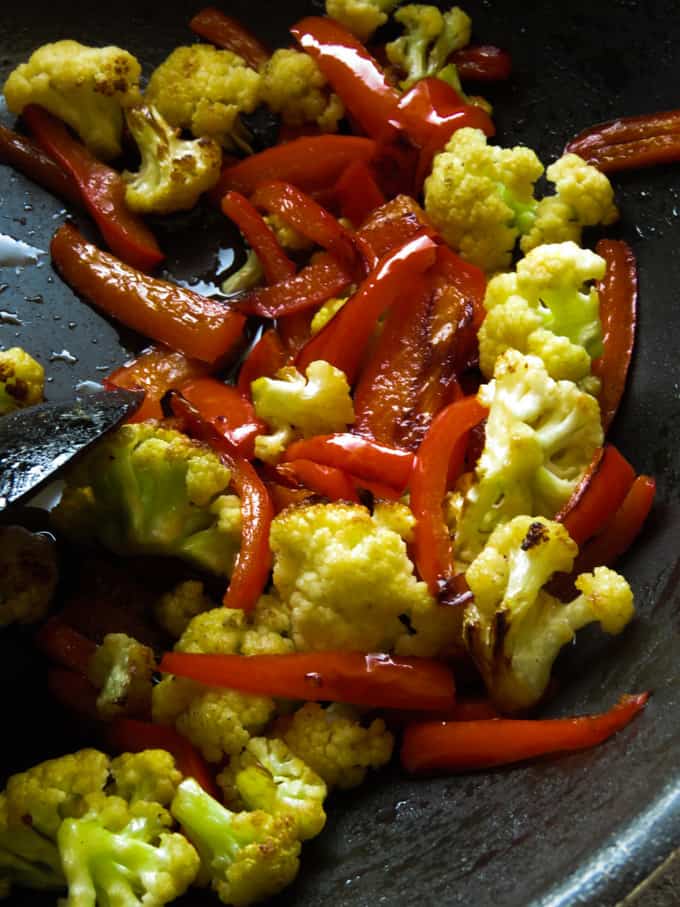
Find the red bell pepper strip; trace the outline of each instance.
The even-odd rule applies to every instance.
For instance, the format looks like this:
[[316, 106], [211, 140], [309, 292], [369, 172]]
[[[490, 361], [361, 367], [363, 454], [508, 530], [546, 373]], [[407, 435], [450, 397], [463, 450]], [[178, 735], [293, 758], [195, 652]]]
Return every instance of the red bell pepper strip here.
[[436, 232], [429, 222], [422, 208], [408, 195], [399, 195], [374, 212], [357, 233], [364, 243], [372, 250], [375, 263], [388, 254], [402, 246], [408, 241], [423, 234], [436, 238]]
[[202, 296], [186, 288], [143, 274], [90, 243], [70, 224], [65, 224], [55, 233], [51, 245], [53, 262], [64, 279], [79, 294], [117, 320], [152, 339], [188, 356], [211, 364], [223, 359], [235, 350], [242, 338], [245, 318], [222, 303]]
[[442, 663], [431, 659], [414, 657], [404, 658], [381, 654], [324, 651], [324, 652], [250, 656], [232, 655], [209, 655], [169, 652], [163, 656], [160, 668], [162, 672], [190, 678], [211, 686], [225, 687], [256, 694], [312, 701], [336, 701], [377, 708], [408, 708], [438, 710], [451, 708], [456, 700], [453, 673]]
[[459, 77], [463, 80], [482, 81], [487, 82], [504, 80], [510, 77], [512, 69], [512, 60], [510, 55], [507, 51], [492, 45], [469, 45], [456, 51], [450, 57], [448, 61], [456, 65]]
[[40, 628], [34, 638], [37, 648], [51, 661], [65, 668], [87, 676], [90, 660], [97, 647], [95, 643], [80, 633], [58, 617], [52, 617]]
[[454, 575], [452, 542], [443, 515], [442, 508], [451, 469], [461, 473], [470, 430], [486, 417], [488, 410], [473, 396], [452, 403], [435, 417], [416, 455], [411, 480], [411, 508], [416, 518], [414, 537], [414, 555], [420, 576], [427, 584], [431, 594], [436, 598], [448, 590]]
[[364, 161], [353, 161], [344, 171], [332, 190], [341, 215], [350, 220], [357, 228], [369, 217], [374, 210], [382, 206], [385, 202], [385, 197], [377, 183], [369, 166]]
[[308, 341], [311, 335], [311, 324], [316, 310], [309, 308], [303, 311], [280, 317], [277, 324], [277, 328], [286, 350], [292, 360], [294, 359], [302, 348]]
[[267, 433], [267, 427], [256, 415], [250, 399], [242, 395], [236, 387], [225, 384], [213, 378], [203, 377], [184, 384], [181, 389], [182, 396], [196, 408], [203, 419], [211, 423], [214, 427], [232, 446], [233, 452], [248, 459], [254, 455], [254, 440], [257, 435]]
[[28, 138], [0, 125], [0, 162], [12, 166], [38, 184], [59, 197], [78, 207], [82, 204], [81, 194], [76, 183], [52, 158], [45, 154], [39, 146]]
[[275, 482], [268, 482], [267, 485], [272, 501], [275, 513], [277, 514], [289, 507], [294, 506], [299, 506], [309, 502], [309, 499], [314, 497], [314, 493], [308, 489], [300, 488], [290, 488]]
[[352, 273], [358, 267], [357, 252], [351, 234], [338, 222], [336, 218], [304, 192], [290, 183], [279, 181], [272, 181], [260, 184], [253, 194], [251, 199], [254, 206], [277, 215], [290, 226], [315, 244], [325, 248], [343, 266]]
[[184, 777], [192, 777], [212, 796], [219, 799], [219, 795], [210, 769], [201, 755], [187, 739], [170, 726], [126, 718], [117, 718], [112, 721], [107, 732], [108, 744], [114, 749], [120, 752], [140, 752], [147, 749], [161, 749], [167, 751], [174, 757], [177, 768]]
[[401, 763], [410, 773], [459, 772], [478, 770], [522, 761], [546, 755], [589, 748], [599, 744], [627, 725], [643, 708], [649, 697], [648, 693], [623, 696], [616, 706], [604, 714], [571, 718], [535, 720], [500, 719], [454, 722], [426, 722], [411, 725], [405, 729], [401, 753]]
[[95, 221], [111, 251], [129, 265], [144, 271], [151, 270], [164, 259], [152, 233], [140, 218], [130, 212], [125, 203], [125, 184], [120, 174], [94, 157], [82, 143], [72, 137], [63, 123], [41, 108], [35, 105], [29, 105], [22, 111], [22, 117], [41, 146], [71, 178], [79, 189], [82, 202]]
[[206, 376], [208, 369], [204, 363], [188, 358], [181, 353], [172, 351], [162, 346], [154, 346], [144, 351], [135, 358], [116, 370], [104, 380], [104, 386], [108, 389], [122, 388], [145, 391], [145, 398], [143, 404], [127, 421], [131, 423], [139, 422], [149, 419], [163, 419], [160, 400], [168, 390], [180, 388], [189, 380]]
[[242, 532], [241, 545], [232, 576], [223, 600], [225, 607], [249, 611], [253, 609], [267, 582], [272, 562], [272, 555], [269, 546], [269, 534], [273, 513], [273, 507], [266, 487], [251, 464], [246, 459], [234, 455], [231, 444], [209, 422], [205, 420], [193, 405], [179, 394], [173, 393], [170, 397], [171, 407], [175, 415], [185, 423], [185, 429], [189, 435], [209, 444], [232, 471], [231, 482], [241, 502], [242, 522]]
[[223, 213], [233, 221], [257, 255], [262, 265], [267, 282], [271, 284], [284, 280], [295, 274], [296, 266], [288, 257], [273, 232], [253, 205], [240, 193], [229, 191], [224, 196], [221, 203]]
[[298, 459], [277, 465], [277, 473], [284, 480], [291, 480], [332, 501], [346, 501], [358, 503], [359, 499], [352, 478], [341, 470], [334, 467], [327, 466], [308, 460]]
[[383, 70], [358, 39], [332, 19], [321, 17], [307, 17], [291, 28], [291, 32], [304, 51], [310, 54], [326, 79], [340, 98], [349, 114], [363, 132], [375, 139], [383, 141], [393, 140], [397, 134], [397, 112], [400, 94], [387, 80]]
[[603, 354], [592, 363], [592, 373], [601, 379], [602, 387], [599, 398], [603, 427], [606, 432], [614, 417], [623, 394], [634, 348], [637, 314], [637, 268], [634, 254], [626, 242], [606, 239], [598, 242], [596, 252], [605, 259], [607, 265], [605, 275], [598, 287], [600, 306], [599, 310], [603, 333]]
[[270, 54], [266, 47], [238, 21], [213, 7], [206, 7], [195, 14], [189, 23], [190, 29], [207, 41], [221, 48], [231, 51], [244, 59], [248, 66], [258, 69], [268, 61]]
[[416, 144], [424, 148], [442, 149], [456, 130], [465, 126], [479, 129], [489, 136], [494, 134], [495, 128], [489, 115], [478, 106], [467, 104], [461, 96], [444, 80], [432, 77], [420, 80], [407, 92], [400, 97], [398, 105], [398, 117], [403, 127]]
[[314, 262], [303, 268], [294, 276], [268, 287], [257, 288], [240, 299], [236, 304], [240, 312], [261, 317], [278, 318], [304, 312], [321, 304], [331, 297], [341, 294], [352, 282], [352, 275], [332, 257], [322, 252]]
[[224, 169], [220, 179], [211, 196], [220, 200], [226, 191], [231, 189], [249, 197], [260, 183], [275, 180], [288, 182], [308, 192], [329, 188], [351, 162], [359, 160], [368, 163], [377, 155], [377, 144], [373, 140], [362, 137], [329, 135], [322, 135], [299, 138], [270, 148], [246, 158], [238, 163]]
[[426, 236], [418, 236], [383, 258], [373, 271], [367, 276], [353, 296], [327, 325], [302, 348], [296, 362], [298, 369], [303, 372], [312, 361], [325, 360], [344, 371], [350, 384], [355, 384], [366, 346], [375, 328], [378, 318], [399, 298], [412, 292], [420, 277], [435, 261], [437, 248], [434, 242]]
[[335, 467], [361, 479], [384, 484], [401, 492], [407, 487], [413, 464], [413, 455], [408, 452], [388, 447], [352, 434], [336, 434], [315, 437], [294, 442], [284, 451], [283, 462], [307, 459], [320, 464]]
[[50, 695], [65, 709], [80, 718], [90, 722], [98, 722], [102, 720], [97, 707], [98, 691], [83, 674], [66, 668], [56, 667], [50, 667], [47, 673], [47, 688]]
[[605, 173], [651, 166], [680, 160], [680, 109], [623, 118], [596, 125], [582, 132], [569, 142], [565, 150], [575, 153]]
[[251, 385], [253, 381], [262, 376], [271, 377], [287, 362], [287, 355], [277, 331], [273, 328], [264, 332], [260, 338], [253, 346], [243, 363], [239, 372], [237, 386], [239, 393], [246, 397], [251, 397]]
[[611, 516], [624, 501], [635, 479], [635, 473], [631, 465], [614, 446], [607, 444], [604, 448], [597, 451], [588, 469], [567, 503], [554, 519], [562, 523], [579, 547], [603, 528]]

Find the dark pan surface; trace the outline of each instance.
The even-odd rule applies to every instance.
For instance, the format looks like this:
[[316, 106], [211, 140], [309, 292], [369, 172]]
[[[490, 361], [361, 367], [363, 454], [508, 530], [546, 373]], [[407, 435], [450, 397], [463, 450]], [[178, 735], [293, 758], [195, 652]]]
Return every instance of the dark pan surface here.
[[[548, 713], [563, 714], [607, 708], [622, 692], [652, 689], [655, 693], [643, 717], [598, 750], [508, 770], [437, 780], [407, 780], [396, 770], [333, 802], [326, 831], [305, 849], [300, 880], [275, 903], [292, 907], [457, 904], [510, 907], [614, 904], [680, 844], [680, 796], [679, 561], [680, 381], [677, 351], [680, 334], [678, 224], [680, 213], [680, 168], [664, 167], [615, 179], [623, 222], [610, 233], [630, 240], [639, 258], [641, 293], [640, 337], [632, 382], [613, 437], [639, 470], [657, 475], [659, 500], [644, 536], [622, 567], [636, 591], [639, 617], [622, 637], [612, 642], [588, 633], [560, 661], [566, 683]], [[500, 140], [507, 144], [523, 140], [550, 161], [574, 132], [601, 119], [677, 106], [680, 77], [680, 21], [674, 0], [574, 0], [570, 4], [469, 0], [477, 37], [510, 48], [517, 68], [510, 84], [493, 92]], [[0, 324], [0, 344], [23, 343], [42, 359], [51, 378], [49, 398], [71, 394], [78, 380], [95, 378], [126, 358], [117, 329], [74, 298], [42, 257], [40, 266], [0, 269], [0, 311], [16, 313], [22, 325]], [[70, 36], [91, 43], [122, 43], [148, 65], [158, 62], [173, 46], [192, 40], [185, 24], [198, 2], [127, 0], [106, 4], [22, 0], [0, 19], [0, 77], [42, 42]], [[24, 656], [27, 646], [8, 635], [0, 652], [7, 715], [3, 716], [2, 768], [8, 772], [66, 747], [55, 716], [30, 714], [42, 696], [42, 676]], [[0, 230], [44, 249], [64, 214], [61, 203], [0, 166]], [[286, 27], [311, 4], [240, 0], [224, 6], [274, 43], [286, 43]], [[224, 236], [195, 233], [191, 244], [175, 243], [185, 273], [202, 273], [214, 266], [214, 250]], [[77, 359], [73, 362], [49, 361], [65, 349]], [[25, 894], [11, 903], [38, 903]]]

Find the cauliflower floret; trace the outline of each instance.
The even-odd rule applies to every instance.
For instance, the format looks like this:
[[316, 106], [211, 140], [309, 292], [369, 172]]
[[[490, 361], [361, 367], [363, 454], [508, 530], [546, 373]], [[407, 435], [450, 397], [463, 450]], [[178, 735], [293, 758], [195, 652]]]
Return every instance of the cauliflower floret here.
[[374, 719], [366, 728], [362, 725], [357, 711], [350, 706], [337, 704], [324, 708], [316, 702], [306, 704], [292, 715], [278, 719], [274, 727], [274, 734], [284, 740], [290, 750], [323, 779], [329, 789], [333, 788], [348, 789], [361, 785], [369, 768], [377, 769], [390, 761], [395, 740], [382, 719]]
[[241, 644], [241, 654], [245, 655], [274, 654], [285, 654], [294, 651], [294, 644], [291, 638], [291, 618], [289, 609], [275, 594], [268, 594], [260, 597], [253, 612], [251, 623], [246, 627]]
[[248, 135], [239, 119], [240, 113], [251, 113], [258, 106], [261, 77], [256, 71], [248, 67], [242, 58], [227, 50], [218, 49], [208, 44], [177, 47], [151, 75], [145, 95], [146, 101], [156, 107], [164, 118], [174, 127], [188, 129], [197, 137], [212, 137], [227, 149], [240, 148], [248, 151]]
[[38, 533], [34, 534], [19, 526], [1, 526], [0, 531], [0, 628], [15, 623], [34, 623], [46, 615], [57, 585], [58, 573], [55, 545], [48, 536]]
[[0, 796], [0, 900], [9, 896], [13, 885], [40, 890], [58, 890], [64, 888], [66, 884], [58, 850], [53, 841], [45, 837], [32, 827], [30, 823], [22, 820], [10, 822], [8, 814], [7, 796], [3, 792]]
[[246, 259], [242, 266], [236, 271], [230, 274], [222, 283], [221, 289], [223, 294], [227, 296], [238, 294], [263, 284], [265, 281], [265, 277], [263, 268], [259, 258], [254, 250], [249, 249], [246, 255]]
[[259, 599], [253, 612], [247, 617], [243, 611], [221, 607], [211, 609], [193, 617], [175, 647], [175, 651], [210, 654], [227, 654], [238, 653], [246, 655], [261, 654], [283, 654], [293, 650], [293, 643], [290, 637], [290, 612], [275, 595], [263, 595]]
[[18, 116], [28, 104], [38, 104], [66, 122], [81, 138], [93, 154], [103, 159], [112, 159], [120, 154], [123, 123], [122, 107], [139, 102], [140, 63], [129, 53], [118, 47], [89, 47], [72, 40], [63, 40], [41, 46], [32, 54], [27, 63], [20, 64], [9, 76], [3, 89], [9, 110]]
[[344, 297], [332, 298], [323, 303], [312, 319], [310, 326], [310, 334], [313, 336], [320, 332], [328, 323], [342, 308], [348, 300], [350, 296]]
[[603, 278], [606, 266], [604, 259], [589, 250], [581, 249], [573, 241], [539, 246], [518, 262], [516, 272], [497, 275], [488, 283], [484, 304], [488, 313], [479, 331], [480, 368], [487, 378], [492, 377], [497, 359], [508, 349], [540, 356], [551, 378], [578, 381], [590, 374], [591, 361], [602, 353], [602, 334], [599, 316], [599, 295], [592, 282]]
[[110, 770], [113, 780], [111, 793], [124, 799], [130, 803], [141, 801], [150, 801], [166, 806], [170, 804], [182, 779], [182, 774], [176, 769], [174, 760], [171, 754], [161, 749], [150, 749], [135, 753], [124, 753], [111, 761]]
[[534, 184], [543, 172], [543, 166], [534, 152], [523, 145], [508, 149], [488, 145], [482, 130], [466, 127], [456, 131], [442, 152], [435, 157], [432, 172], [425, 182], [425, 206], [426, 212], [447, 243], [460, 252], [462, 257], [490, 272], [507, 268], [518, 236], [532, 225], [536, 203], [533, 194]]
[[25, 351], [18, 347], [14, 347], [0, 352], [0, 417], [16, 409], [37, 404], [43, 400], [45, 378], [43, 367]]
[[305, 252], [313, 249], [314, 243], [291, 226], [277, 214], [265, 215], [264, 220], [273, 231], [279, 243], [283, 248], [293, 252]]
[[284, 367], [277, 372], [275, 378], [262, 377], [253, 382], [251, 388], [256, 414], [273, 429], [273, 434], [257, 436], [255, 440], [255, 455], [268, 462], [275, 462], [289, 443], [296, 437], [311, 437], [315, 435], [344, 431], [354, 420], [354, 411], [347, 378], [342, 371], [322, 360], [311, 362], [306, 371], [306, 378], [293, 367]]
[[406, 77], [400, 84], [405, 90], [421, 79], [436, 76], [445, 66], [450, 54], [469, 44], [471, 32], [471, 19], [460, 7], [455, 6], [443, 13], [435, 6], [424, 4], [411, 4], [401, 7], [394, 15], [394, 19], [404, 26], [405, 34], [385, 46], [389, 61], [406, 73]]
[[156, 667], [153, 651], [133, 638], [121, 633], [109, 633], [104, 638], [101, 645], [97, 646], [88, 666], [88, 676], [93, 685], [100, 691], [97, 700], [97, 710], [101, 717], [108, 720], [121, 715], [144, 715], [148, 710], [151, 701], [152, 675]]
[[556, 194], [542, 199], [537, 206], [533, 226], [522, 238], [520, 244], [522, 251], [526, 253], [543, 243], [554, 243], [569, 240], [580, 243], [583, 226], [608, 225], [616, 221], [618, 216], [612, 187], [606, 175], [574, 153], [567, 153], [547, 168], [546, 176], [555, 186]]
[[497, 707], [510, 712], [537, 704], [547, 686], [553, 663], [562, 646], [571, 641], [576, 631], [590, 622], [599, 622], [607, 633], [618, 634], [633, 617], [633, 596], [626, 580], [604, 566], [577, 579], [576, 587], [582, 594], [566, 605], [545, 591], [544, 586], [555, 571], [570, 571], [578, 549], [563, 525], [539, 517], [519, 516], [494, 530], [483, 550], [467, 570], [466, 578], [475, 599], [465, 610], [465, 641]]
[[203, 612], [215, 608], [215, 603], [204, 593], [204, 584], [196, 580], [189, 580], [179, 584], [171, 590], [163, 595], [155, 605], [154, 612], [156, 619], [162, 628], [174, 638], [178, 638], [183, 634], [193, 617]]
[[567, 501], [592, 459], [595, 450], [603, 444], [603, 436], [598, 403], [591, 395], [582, 391], [572, 382], [551, 380], [541, 360], [534, 356], [524, 356], [515, 350], [509, 350], [497, 360], [494, 380], [480, 389], [480, 400], [489, 407], [484, 448], [476, 469], [475, 480], [459, 493], [455, 532], [455, 554], [464, 563], [469, 563], [482, 549], [489, 535], [497, 525], [523, 514], [552, 518]]
[[163, 214], [193, 208], [201, 195], [215, 185], [220, 175], [222, 156], [221, 147], [212, 139], [204, 137], [189, 141], [180, 138], [180, 132], [170, 126], [153, 106], [141, 104], [127, 109], [125, 114], [127, 125], [139, 148], [141, 155], [141, 165], [138, 173], [123, 172], [123, 177], [127, 183], [125, 199], [130, 210], [145, 214], [152, 213]]
[[261, 70], [261, 97], [271, 110], [280, 115], [284, 123], [293, 126], [300, 126], [306, 123], [316, 123], [322, 132], [337, 132], [339, 120], [344, 116], [344, 108], [338, 96], [329, 92], [326, 80], [311, 56], [294, 49], [278, 49], [274, 53]]
[[362, 41], [366, 42], [379, 27], [387, 22], [389, 12], [396, 6], [399, 0], [326, 0], [326, 15], [338, 22]]

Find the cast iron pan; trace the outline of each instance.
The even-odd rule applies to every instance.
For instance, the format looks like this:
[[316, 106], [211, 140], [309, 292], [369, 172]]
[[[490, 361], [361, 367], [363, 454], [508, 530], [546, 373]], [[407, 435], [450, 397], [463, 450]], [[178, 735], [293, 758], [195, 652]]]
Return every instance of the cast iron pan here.
[[[680, 338], [680, 254], [678, 247], [680, 167], [663, 167], [615, 179], [623, 222], [609, 233], [629, 240], [639, 257], [641, 302], [640, 333], [632, 381], [613, 438], [639, 470], [657, 476], [658, 500], [645, 534], [622, 567], [635, 589], [639, 618], [614, 642], [586, 632], [559, 662], [564, 685], [547, 714], [596, 711], [610, 706], [622, 692], [650, 689], [655, 693], [644, 714], [613, 740], [593, 751], [516, 768], [435, 780], [408, 780], [396, 770], [376, 776], [361, 790], [333, 799], [324, 835], [306, 847], [299, 881], [275, 902], [289, 907], [457, 904], [514, 907], [546, 905], [613, 905], [680, 844], [680, 679], [677, 668], [679, 648], [680, 414], [677, 345]], [[501, 142], [526, 141], [547, 161], [559, 154], [566, 140], [586, 125], [616, 116], [676, 107], [680, 77], [680, 21], [675, 0], [625, 0], [554, 2], [468, 0], [478, 39], [510, 48], [516, 67], [511, 83], [492, 92]], [[135, 340], [95, 314], [63, 285], [44, 256], [36, 267], [0, 269], [0, 311], [15, 313], [20, 324], [0, 324], [0, 344], [22, 343], [42, 360], [50, 377], [49, 398], [72, 394], [75, 383], [99, 376], [124, 360]], [[185, 24], [199, 2], [132, 0], [104, 3], [27, 0], [11, 4], [0, 22], [0, 78], [39, 44], [68, 36], [90, 43], [118, 43], [137, 54], [147, 67], [158, 63], [175, 45], [192, 41]], [[6, 633], [2, 650], [2, 771], [14, 771], [36, 759], [64, 751], [69, 745], [58, 714], [30, 712], [40, 704], [44, 679], [21, 636]], [[21, 177], [0, 166], [0, 230], [46, 250], [53, 230], [65, 219], [62, 204]], [[199, 232], [189, 219], [189, 229], [158, 234], [171, 250], [169, 272], [186, 277], [215, 273], [215, 250], [234, 238], [223, 225]], [[234, 0], [224, 6], [276, 45], [287, 44], [286, 26], [313, 7], [308, 2]], [[11, 903], [36, 904], [38, 899], [22, 891]], [[52, 360], [66, 349], [76, 361]]]

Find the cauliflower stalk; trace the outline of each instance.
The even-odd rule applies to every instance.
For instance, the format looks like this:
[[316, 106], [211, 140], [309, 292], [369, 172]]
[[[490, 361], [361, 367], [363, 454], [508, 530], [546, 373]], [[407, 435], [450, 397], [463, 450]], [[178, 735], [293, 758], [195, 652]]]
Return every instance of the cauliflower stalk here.
[[221, 289], [223, 294], [227, 296], [234, 295], [251, 289], [257, 286], [262, 285], [265, 281], [264, 271], [259, 258], [254, 250], [249, 249], [246, 255], [246, 259], [242, 266], [228, 276], [222, 283]]
[[408, 4], [398, 9], [393, 18], [404, 27], [404, 34], [385, 46], [389, 61], [407, 75], [400, 85], [405, 90], [421, 79], [435, 76], [445, 67], [449, 56], [469, 43], [471, 32], [471, 19], [460, 7], [455, 6], [443, 14], [436, 6], [425, 4]]
[[140, 150], [141, 166], [137, 173], [124, 172], [123, 176], [127, 183], [125, 194], [126, 203], [131, 210], [144, 214], [164, 214], [194, 208], [201, 194], [212, 188], [219, 179], [222, 157], [221, 146], [211, 138], [203, 137], [192, 140], [180, 139], [179, 130], [170, 126], [153, 106], [141, 104], [127, 109], [125, 116], [128, 127]]
[[569, 381], [553, 381], [539, 357], [523, 355], [512, 348], [497, 360], [494, 380], [480, 389], [480, 400], [489, 407], [484, 448], [476, 469], [474, 481], [453, 496], [456, 556], [464, 563], [469, 563], [482, 549], [488, 537], [496, 526], [525, 513], [552, 518], [567, 501], [592, 459], [594, 451], [604, 443], [598, 401]]
[[310, 333], [313, 337], [322, 330], [343, 307], [350, 297], [338, 297], [332, 298], [323, 303], [314, 315], [310, 325]]
[[43, 400], [45, 378], [43, 367], [25, 351], [18, 347], [14, 347], [0, 352], [0, 416], [4, 415], [17, 409], [37, 404]]
[[494, 530], [483, 550], [468, 569], [465, 575], [475, 600], [465, 609], [465, 641], [493, 700], [501, 710], [510, 712], [531, 707], [539, 701], [547, 686], [553, 662], [562, 647], [572, 640], [576, 631], [589, 623], [598, 622], [606, 633], [619, 634], [633, 617], [633, 596], [626, 580], [605, 566], [578, 577], [576, 587], [581, 594], [569, 603], [561, 603], [543, 588], [555, 571], [570, 572], [578, 549], [563, 525], [539, 517], [519, 516]]
[[486, 378], [492, 377], [497, 359], [508, 349], [540, 356], [551, 378], [578, 381], [590, 375], [591, 360], [602, 354], [602, 341], [598, 291], [591, 283], [602, 278], [606, 267], [604, 259], [589, 250], [582, 249], [572, 242], [538, 246], [519, 261], [516, 271], [497, 275], [488, 283], [484, 304], [487, 314], [479, 332], [480, 367]]
[[432, 171], [425, 183], [425, 209], [432, 222], [449, 244], [467, 260], [490, 272], [508, 269], [519, 236], [526, 238], [521, 247], [525, 253], [542, 242], [580, 241], [582, 227], [613, 223], [617, 216], [612, 190], [607, 178], [575, 155], [565, 155], [549, 168], [548, 175], [555, 183], [557, 194], [538, 202], [534, 196], [534, 184], [543, 172], [543, 165], [531, 149], [520, 145], [509, 149], [488, 145], [485, 135], [479, 130], [467, 127], [456, 131], [442, 152], [435, 157]]
[[252, 114], [259, 102], [261, 76], [256, 71], [247, 66], [242, 58], [228, 50], [218, 49], [208, 44], [177, 47], [170, 55], [151, 75], [145, 95], [146, 102], [154, 106], [172, 127], [190, 130], [198, 138], [205, 137], [213, 139], [227, 149], [240, 149], [249, 151], [249, 135], [239, 118], [241, 113]]
[[337, 132], [339, 122], [344, 114], [344, 108], [338, 96], [329, 92], [326, 80], [311, 56], [294, 49], [278, 49], [274, 53], [261, 70], [260, 96], [266, 105], [274, 112], [280, 115], [284, 123], [291, 126], [301, 126], [307, 123], [315, 123], [324, 134]]
[[3, 89], [9, 110], [18, 116], [29, 103], [39, 105], [66, 122], [80, 137], [93, 154], [105, 160], [117, 157], [121, 152], [121, 140], [123, 125], [123, 108], [140, 101], [139, 82], [141, 66], [134, 56], [119, 47], [111, 46], [100, 48], [86, 46], [72, 40], [63, 40], [41, 46], [35, 50], [27, 62], [20, 65], [10, 74]]
[[220, 575], [230, 575], [240, 544], [241, 517], [239, 499], [228, 493], [231, 472], [207, 446], [191, 440], [180, 432], [162, 427], [151, 420], [142, 423], [125, 425], [99, 443], [69, 474], [61, 502], [53, 514], [57, 526], [68, 535], [87, 542], [96, 539], [114, 552], [124, 555], [145, 554], [175, 556]]
[[354, 420], [354, 411], [348, 382], [343, 372], [325, 361], [319, 360], [311, 363], [307, 368], [305, 377], [293, 367], [285, 367], [279, 370], [274, 378], [262, 377], [253, 382], [251, 388], [256, 414], [273, 429], [272, 434], [257, 436], [255, 440], [255, 455], [268, 462], [275, 462], [291, 442], [297, 437], [311, 437], [316, 435], [344, 431]]
[[338, 22], [362, 41], [366, 42], [379, 27], [387, 22], [388, 15], [400, 0], [326, 0], [326, 15]]

